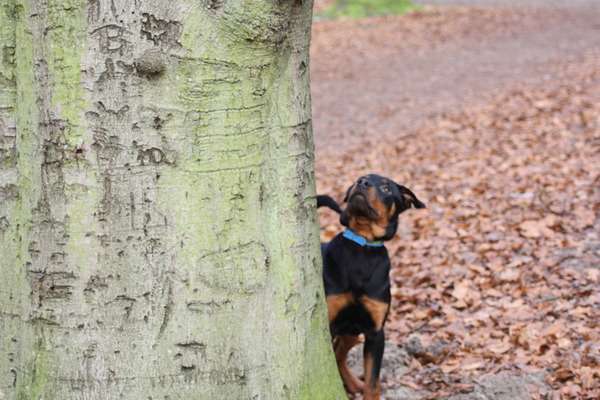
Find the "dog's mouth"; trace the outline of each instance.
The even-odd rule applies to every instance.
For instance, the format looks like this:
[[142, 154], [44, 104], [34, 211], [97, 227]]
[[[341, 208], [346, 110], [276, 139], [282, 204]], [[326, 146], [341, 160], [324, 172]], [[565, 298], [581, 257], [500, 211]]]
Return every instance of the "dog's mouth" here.
[[379, 218], [379, 214], [370, 204], [367, 198], [361, 193], [357, 193], [352, 195], [348, 201], [347, 211], [351, 216], [360, 217], [366, 217], [370, 219], [375, 219]]

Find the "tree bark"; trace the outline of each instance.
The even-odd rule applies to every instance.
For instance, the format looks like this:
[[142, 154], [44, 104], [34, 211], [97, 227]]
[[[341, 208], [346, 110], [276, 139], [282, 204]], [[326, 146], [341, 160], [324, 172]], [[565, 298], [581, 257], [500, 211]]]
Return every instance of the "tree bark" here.
[[345, 399], [331, 352], [325, 315], [314, 196], [313, 151], [310, 108], [308, 54], [312, 3], [306, 0], [0, 0], [0, 252], [0, 391], [9, 399]]

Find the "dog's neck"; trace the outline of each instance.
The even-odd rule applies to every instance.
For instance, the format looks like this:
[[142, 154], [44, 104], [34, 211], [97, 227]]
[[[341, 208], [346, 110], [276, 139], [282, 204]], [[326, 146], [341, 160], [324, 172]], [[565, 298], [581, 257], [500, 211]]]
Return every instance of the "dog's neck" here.
[[397, 230], [398, 223], [397, 218], [393, 218], [390, 222], [386, 219], [372, 220], [364, 217], [350, 218], [345, 211], [340, 218], [340, 222], [354, 233], [365, 238], [368, 242], [374, 242], [378, 241], [382, 242], [390, 240], [394, 237]]
[[366, 238], [355, 233], [351, 230], [348, 227], [344, 232], [343, 236], [348, 239], [362, 246], [377, 247], [382, 247], [384, 246], [383, 241], [375, 241], [371, 242], [366, 239]]

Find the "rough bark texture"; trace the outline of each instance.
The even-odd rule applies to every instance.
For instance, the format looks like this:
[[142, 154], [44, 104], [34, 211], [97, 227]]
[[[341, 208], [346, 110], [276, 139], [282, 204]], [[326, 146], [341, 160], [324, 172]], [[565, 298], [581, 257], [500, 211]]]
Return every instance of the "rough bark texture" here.
[[308, 61], [311, 9], [309, 0], [0, 0], [0, 308], [0, 390], [8, 399], [345, 399], [330, 352], [320, 277], [320, 263], [314, 205], [313, 148], [311, 126]]

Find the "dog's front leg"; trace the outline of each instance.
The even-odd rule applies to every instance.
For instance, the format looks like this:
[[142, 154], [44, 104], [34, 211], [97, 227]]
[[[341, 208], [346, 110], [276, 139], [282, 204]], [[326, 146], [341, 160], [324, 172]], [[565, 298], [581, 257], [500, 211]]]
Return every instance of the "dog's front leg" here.
[[365, 376], [364, 383], [364, 400], [379, 400], [380, 396], [380, 382], [379, 377], [383, 356], [385, 344], [385, 338], [383, 328], [378, 331], [372, 332], [365, 334], [364, 357], [364, 372]]

